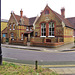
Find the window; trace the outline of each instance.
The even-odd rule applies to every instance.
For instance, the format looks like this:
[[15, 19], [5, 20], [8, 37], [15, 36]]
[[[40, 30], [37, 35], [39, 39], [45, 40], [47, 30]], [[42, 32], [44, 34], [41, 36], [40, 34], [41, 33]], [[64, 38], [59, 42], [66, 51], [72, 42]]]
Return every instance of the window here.
[[11, 33], [11, 39], [14, 40], [14, 35], [15, 34]]
[[47, 10], [46, 9], [45, 14], [49, 14], [49, 10]]
[[10, 25], [10, 31], [11, 29], [11, 23]]
[[46, 36], [46, 25], [47, 24], [43, 23], [41, 25], [41, 36]]
[[21, 35], [21, 40], [23, 40], [23, 32]]
[[13, 30], [15, 30], [15, 24], [13, 24]]
[[55, 23], [51, 22], [49, 24], [49, 36], [54, 36], [54, 24]]
[[30, 31], [32, 31], [32, 27], [30, 27]]
[[29, 29], [30, 28], [26, 27], [26, 31], [29, 31]]
[[35, 34], [36, 38], [38, 34], [36, 31]]

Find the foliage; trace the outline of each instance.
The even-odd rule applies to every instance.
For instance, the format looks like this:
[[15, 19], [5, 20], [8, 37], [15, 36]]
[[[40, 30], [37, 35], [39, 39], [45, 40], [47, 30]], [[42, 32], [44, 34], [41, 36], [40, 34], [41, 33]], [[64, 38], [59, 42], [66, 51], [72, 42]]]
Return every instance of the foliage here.
[[59, 75], [53, 72], [49, 69], [43, 68], [42, 69], [40, 65], [36, 71], [34, 66], [21, 65], [23, 64], [21, 64], [11, 63], [3, 61], [3, 63], [4, 64], [0, 65], [0, 75]]

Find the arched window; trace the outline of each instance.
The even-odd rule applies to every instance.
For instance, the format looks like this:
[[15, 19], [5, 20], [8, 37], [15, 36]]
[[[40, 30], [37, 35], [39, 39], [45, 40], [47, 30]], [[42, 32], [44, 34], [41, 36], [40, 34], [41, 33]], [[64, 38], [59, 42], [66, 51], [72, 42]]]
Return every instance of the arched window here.
[[46, 36], [46, 25], [47, 24], [43, 23], [41, 25], [41, 36]]
[[49, 14], [49, 10], [45, 10], [45, 14]]
[[54, 24], [55, 23], [51, 22], [49, 24], [49, 36], [54, 36]]

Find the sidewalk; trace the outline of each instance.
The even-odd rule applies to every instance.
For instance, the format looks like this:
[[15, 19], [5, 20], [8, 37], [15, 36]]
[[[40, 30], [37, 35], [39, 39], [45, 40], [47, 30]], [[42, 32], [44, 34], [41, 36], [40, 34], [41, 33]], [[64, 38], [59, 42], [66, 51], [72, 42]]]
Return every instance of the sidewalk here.
[[74, 43], [70, 43], [72, 44], [68, 44], [55, 48], [50, 48], [42, 47], [38, 47], [26, 46], [14, 45], [5, 44], [1, 44], [2, 47], [7, 47], [14, 48], [23, 49], [32, 50], [39, 51], [43, 51], [48, 52], [46, 51], [51, 52], [60, 52], [71, 51], [75, 51], [75, 48], [72, 49], [72, 48], [74, 45]]
[[50, 68], [50, 69], [60, 75], [75, 75], [75, 68]]

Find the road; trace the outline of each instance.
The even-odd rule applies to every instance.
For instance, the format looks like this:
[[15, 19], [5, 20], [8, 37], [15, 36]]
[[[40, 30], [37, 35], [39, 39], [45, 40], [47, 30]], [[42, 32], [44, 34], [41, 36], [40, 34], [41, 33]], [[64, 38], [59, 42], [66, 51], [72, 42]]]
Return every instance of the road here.
[[[43, 52], [37, 51], [23, 50], [24, 49], [20, 50], [22, 49], [10, 48], [2, 47], [2, 52], [3, 58], [9, 58], [17, 60], [27, 60], [36, 61], [34, 60], [43, 61], [56, 62], [65, 62], [65, 61], [69, 63], [70, 62], [72, 62], [75, 63], [75, 52], [64, 52], [58, 53], [54, 53], [50, 52], [52, 53], [48, 52]], [[73, 63], [71, 63], [71, 64], [72, 64]]]

